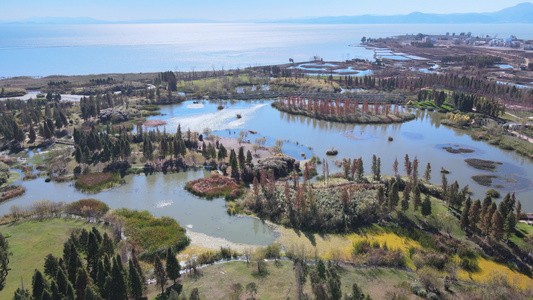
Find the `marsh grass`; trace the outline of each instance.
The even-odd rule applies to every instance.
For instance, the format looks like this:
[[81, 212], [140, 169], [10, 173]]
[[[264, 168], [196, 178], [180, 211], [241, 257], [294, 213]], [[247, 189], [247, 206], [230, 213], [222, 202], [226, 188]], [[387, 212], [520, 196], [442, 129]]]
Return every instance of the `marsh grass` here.
[[75, 183], [75, 187], [80, 191], [86, 193], [96, 193], [106, 189], [109, 189], [124, 183], [124, 181], [118, 173], [89, 173], [80, 176]]

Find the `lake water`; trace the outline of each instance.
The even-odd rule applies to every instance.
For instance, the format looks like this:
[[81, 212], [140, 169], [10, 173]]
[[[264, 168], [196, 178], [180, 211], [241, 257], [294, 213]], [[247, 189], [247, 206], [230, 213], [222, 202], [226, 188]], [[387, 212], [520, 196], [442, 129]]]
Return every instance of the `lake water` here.
[[[392, 165], [396, 157], [399, 161], [402, 174], [404, 157], [407, 153], [412, 161], [416, 155], [419, 160], [419, 175], [423, 175], [427, 163], [430, 162], [432, 167], [432, 183], [441, 184], [440, 168], [444, 167], [452, 172], [447, 177], [450, 184], [457, 180], [461, 187], [468, 184], [473, 193], [474, 199], [483, 198], [487, 187], [479, 185], [470, 178], [474, 175], [483, 174], [493, 174], [501, 177], [494, 181], [492, 187], [499, 185], [503, 186], [498, 189], [502, 192], [516, 192], [525, 210], [533, 211], [533, 181], [533, 162], [515, 153], [499, 149], [481, 141], [476, 141], [462, 131], [446, 127], [440, 124], [442, 115], [437, 113], [415, 110], [416, 120], [399, 124], [373, 125], [358, 125], [319, 121], [307, 117], [291, 115], [277, 111], [270, 106], [271, 101], [251, 101], [223, 102], [226, 108], [221, 111], [216, 109], [217, 101], [203, 101], [203, 108], [189, 108], [191, 101], [180, 104], [164, 106], [161, 112], [165, 116], [155, 116], [148, 119], [162, 119], [166, 121], [167, 132], [175, 132], [179, 122], [183, 128], [202, 132], [206, 127], [218, 134], [228, 136], [228, 128], [236, 138], [240, 130], [249, 130], [258, 131], [257, 135], [247, 136], [252, 142], [258, 137], [266, 137], [272, 146], [276, 139], [286, 140], [282, 150], [287, 154], [298, 158], [302, 152], [308, 157], [313, 154], [328, 160], [331, 170], [335, 170], [335, 160], [363, 157], [365, 173], [370, 173], [372, 155], [376, 154], [382, 160], [382, 174], [392, 174]], [[464, 162], [468, 158], [475, 158], [498, 161], [503, 163], [495, 173], [480, 171], [469, 166]], [[476, 150], [467, 154], [455, 154], [447, 152], [443, 147], [458, 147]], [[333, 146], [340, 152], [336, 157], [326, 157], [325, 152]], [[388, 136], [393, 136], [394, 142], [388, 142]], [[242, 118], [235, 117], [238, 112]]]
[[[218, 101], [201, 101], [200, 105], [192, 105], [191, 101], [162, 107], [161, 113], [166, 115], [150, 119], [164, 119], [167, 123], [167, 132], [175, 132], [179, 123], [185, 129], [201, 131], [207, 127], [217, 135], [236, 137], [240, 130], [252, 130], [258, 133], [247, 136], [252, 141], [259, 137], [266, 137], [269, 145], [273, 145], [276, 139], [285, 140], [283, 151], [291, 156], [300, 157], [300, 153], [305, 153], [308, 158], [314, 154], [329, 161], [331, 172], [341, 171], [334, 165], [335, 159], [363, 157], [365, 173], [370, 173], [372, 155], [376, 154], [382, 161], [382, 174], [392, 174], [392, 165], [395, 158], [399, 160], [401, 173], [403, 174], [403, 157], [408, 153], [412, 161], [415, 156], [420, 160], [419, 173], [421, 178], [428, 161], [432, 166], [432, 183], [441, 184], [440, 168], [444, 167], [450, 171], [448, 183], [458, 180], [461, 187], [468, 184], [474, 193], [473, 199], [482, 198], [487, 188], [472, 181], [471, 176], [479, 174], [493, 174], [501, 177], [492, 184], [501, 185], [500, 192], [515, 191], [524, 211], [533, 211], [533, 165], [531, 161], [516, 154], [491, 146], [485, 142], [475, 141], [460, 131], [440, 125], [441, 114], [415, 110], [416, 119], [407, 123], [382, 125], [357, 125], [326, 122], [279, 112], [271, 107], [271, 101], [252, 101], [222, 102], [226, 108], [217, 111]], [[113, 208], [126, 207], [132, 209], [146, 209], [156, 216], [171, 216], [184, 226], [191, 225], [193, 231], [224, 238], [232, 242], [267, 245], [275, 240], [275, 234], [262, 222], [254, 218], [230, 216], [226, 214], [224, 199], [204, 200], [193, 196], [183, 189], [186, 182], [207, 175], [204, 171], [190, 171], [175, 174], [143, 176], [126, 176], [126, 184], [111, 190], [92, 195], [86, 195], [75, 190], [71, 183], [45, 183], [43, 178], [32, 181], [19, 183], [27, 188], [26, 194], [19, 198], [0, 205], [0, 214], [7, 213], [11, 205], [27, 205], [44, 199], [58, 201], [70, 202], [89, 197], [104, 201]], [[495, 173], [473, 169], [465, 163], [465, 158], [477, 158], [502, 162]], [[459, 147], [473, 149], [473, 154], [453, 154], [446, 151], [442, 147]], [[326, 157], [325, 152], [333, 146], [340, 152], [336, 157]], [[242, 118], [236, 119], [236, 113], [240, 113]], [[388, 136], [392, 136], [394, 141], [388, 142]]]
[[167, 70], [181, 71], [239, 68], [259, 65], [288, 63], [290, 57], [297, 61], [306, 61], [316, 55], [328, 60], [341, 61], [354, 58], [372, 59], [374, 53], [361, 47], [349, 47], [358, 44], [363, 36], [376, 38], [412, 33], [436, 34], [470, 32], [475, 36], [489, 36], [507, 37], [511, 35], [526, 39], [533, 39], [533, 24], [463, 24], [459, 25], [445, 24], [323, 25], [281, 24], [121, 24], [89, 25], [19, 25], [1, 24], [0, 29], [0, 77], [63, 75], [82, 75], [87, 74], [155, 72]]

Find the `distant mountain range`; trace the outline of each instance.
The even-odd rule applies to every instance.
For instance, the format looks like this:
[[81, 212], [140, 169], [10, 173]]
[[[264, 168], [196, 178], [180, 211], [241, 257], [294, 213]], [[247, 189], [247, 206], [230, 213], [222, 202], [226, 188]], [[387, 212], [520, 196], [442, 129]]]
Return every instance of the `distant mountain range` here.
[[211, 23], [246, 22], [251, 23], [255, 22], [260, 23], [288, 23], [311, 24], [471, 24], [475, 23], [488, 24], [517, 23], [524, 23], [533, 24], [533, 3], [529, 2], [525, 2], [496, 12], [480, 13], [468, 13], [438, 14], [415, 12], [405, 15], [391, 15], [387, 16], [377, 15], [344, 16], [332, 17], [324, 17], [293, 19], [265, 21], [255, 21], [251, 20], [243, 21], [217, 21], [202, 19], [164, 19], [121, 21], [114, 22], [99, 20], [87, 17], [75, 18], [48, 17], [32, 18], [16, 22], [0, 22], [4, 24], [148, 24], [171, 23]]
[[387, 16], [369, 15], [353, 16], [323, 17], [277, 21], [281, 23], [329, 24], [469, 24], [478, 23], [487, 24], [510, 23], [533, 23], [533, 3], [525, 2], [496, 12], [482, 13], [465, 13], [443, 14], [438, 14], [415, 12], [405, 15], [393, 15]]

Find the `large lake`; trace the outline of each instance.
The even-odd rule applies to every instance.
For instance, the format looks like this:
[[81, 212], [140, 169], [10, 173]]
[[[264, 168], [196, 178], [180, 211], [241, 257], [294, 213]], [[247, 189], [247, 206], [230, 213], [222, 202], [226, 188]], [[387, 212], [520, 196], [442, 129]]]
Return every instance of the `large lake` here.
[[412, 33], [436, 34], [470, 32], [475, 36], [496, 36], [500, 38], [512, 35], [526, 39], [533, 39], [533, 24], [397, 24], [375, 25], [312, 25], [290, 24], [120, 24], [92, 25], [34, 25], [0, 24], [0, 77], [63, 75], [83, 75], [87, 74], [155, 72], [168, 70], [181, 71], [239, 68], [260, 65], [287, 63], [290, 57], [297, 61], [306, 61], [316, 55], [328, 60], [340, 61], [355, 58], [372, 59], [373, 52], [360, 47], [349, 47], [358, 44], [363, 36], [376, 38]]
[[[533, 165], [531, 161], [511, 152], [501, 150], [484, 142], [476, 141], [460, 131], [440, 125], [441, 114], [415, 110], [416, 120], [401, 124], [379, 125], [356, 125], [325, 122], [279, 112], [270, 106], [272, 101], [253, 101], [223, 102], [226, 107], [223, 111], [217, 110], [218, 102], [201, 101], [202, 108], [187, 101], [180, 104], [162, 107], [161, 113], [165, 116], [153, 117], [167, 120], [167, 132], [175, 132], [179, 123], [184, 128], [202, 132], [206, 126], [221, 136], [238, 136], [239, 130], [253, 130], [259, 133], [247, 135], [250, 140], [260, 137], [267, 137], [268, 144], [273, 145], [276, 139], [286, 140], [282, 148], [285, 153], [297, 157], [303, 152], [309, 158], [313, 153], [328, 160], [333, 173], [336, 169], [333, 162], [337, 159], [363, 157], [365, 173], [370, 173], [372, 155], [376, 154], [382, 161], [382, 174], [392, 174], [392, 164], [396, 157], [400, 163], [399, 170], [403, 170], [403, 156], [408, 153], [412, 161], [416, 155], [420, 162], [419, 171], [422, 175], [428, 161], [432, 166], [432, 183], [441, 184], [440, 168], [445, 167], [451, 172], [448, 176], [449, 184], [457, 179], [461, 187], [468, 184], [473, 191], [474, 199], [483, 198], [487, 188], [474, 182], [470, 176], [484, 173], [493, 174], [502, 177], [493, 183], [502, 185], [501, 192], [515, 191], [525, 211], [533, 211], [533, 184]], [[93, 195], [87, 195], [77, 192], [71, 183], [45, 183], [43, 178], [27, 182], [21, 182], [28, 190], [24, 196], [0, 205], [0, 214], [7, 213], [11, 204], [27, 205], [44, 199], [69, 202], [90, 196], [108, 203], [112, 208], [126, 207], [134, 209], [145, 209], [157, 216], [169, 216], [175, 218], [181, 225], [192, 227], [192, 230], [240, 243], [259, 244], [268, 244], [275, 240], [275, 234], [263, 223], [254, 218], [230, 216], [226, 214], [223, 199], [205, 200], [197, 198], [183, 190], [184, 182], [207, 175], [202, 171], [192, 171], [174, 174], [143, 176], [126, 176], [127, 184], [111, 190]], [[503, 162], [494, 173], [473, 169], [463, 161], [468, 157]], [[442, 149], [458, 146], [475, 150], [468, 154], [453, 154]], [[339, 156], [326, 158], [325, 151], [334, 145], [339, 151]], [[394, 141], [388, 142], [388, 136], [392, 136]], [[236, 118], [237, 113], [242, 115], [241, 119]]]

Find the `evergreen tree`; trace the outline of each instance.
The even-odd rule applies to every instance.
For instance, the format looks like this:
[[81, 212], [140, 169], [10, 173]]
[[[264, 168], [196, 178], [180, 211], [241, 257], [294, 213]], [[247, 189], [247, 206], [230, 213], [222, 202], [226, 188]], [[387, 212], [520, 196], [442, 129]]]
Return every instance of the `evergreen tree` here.
[[142, 297], [143, 289], [144, 286], [142, 280], [141, 276], [139, 275], [137, 270], [132, 260], [130, 258], [128, 265], [129, 265], [128, 272], [129, 294], [131, 298], [138, 299]]
[[461, 227], [465, 230], [470, 227], [470, 217], [471, 201], [470, 197], [468, 197], [465, 203], [465, 205], [462, 212], [460, 222]]
[[98, 272], [98, 263], [100, 256], [99, 257], [100, 252], [99, 245], [97, 238], [93, 232], [91, 231], [89, 234], [88, 238], [87, 247], [87, 269], [89, 270], [91, 278], [96, 281], [97, 270]]
[[481, 212], [481, 203], [479, 199], [477, 199], [471, 206], [471, 207], [469, 211], [469, 225], [471, 230], [474, 231], [479, 221]]
[[9, 251], [9, 244], [7, 240], [0, 231], [0, 292], [4, 287], [5, 285], [5, 281], [9, 271], [10, 270], [8, 266], [9, 264], [9, 257], [11, 254]]
[[107, 233], [107, 231], [103, 236], [101, 248], [102, 256], [105, 256], [112, 257], [114, 253], [114, 247], [113, 242]]
[[34, 142], [36, 139], [36, 133], [34, 128], [30, 123], [29, 136], [29, 143], [34, 143]]
[[414, 190], [413, 203], [414, 212], [418, 211], [418, 209], [421, 203], [421, 193], [418, 185], [416, 185]]
[[166, 264], [166, 271], [167, 275], [173, 282], [175, 284], [177, 279], [180, 277], [180, 272], [181, 268], [175, 254], [169, 246], [167, 253]]
[[361, 181], [363, 177], [364, 173], [364, 170], [362, 157], [361, 157], [357, 159], [357, 172], [356, 170], [357, 176], [357, 180]]
[[246, 156], [246, 161], [247, 165], [251, 165], [253, 160], [252, 153], [251, 154], [250, 150], [248, 150]]
[[431, 203], [430, 198], [428, 194], [426, 194], [421, 206], [421, 212], [424, 217], [431, 215], [432, 211]]
[[154, 276], [155, 274], [157, 284], [161, 287], [161, 294], [163, 294], [165, 285], [167, 280], [167, 276], [161, 260], [158, 254], [156, 254], [155, 257]]
[[353, 283], [352, 288], [352, 292], [351, 297], [345, 297], [345, 299], [352, 300], [364, 300], [365, 296], [361, 289], [357, 284], [358, 283]]
[[506, 235], [506, 239], [509, 239], [510, 235], [514, 233], [515, 228], [516, 224], [516, 219], [515, 215], [512, 211], [510, 212], [509, 212], [504, 222], [504, 226], [503, 228]]
[[224, 160], [227, 156], [227, 151], [225, 147], [221, 144], [220, 144], [218, 153], [218, 157], [217, 157], [219, 161]]
[[377, 158], [375, 154], [373, 154], [372, 158], [372, 162], [371, 169], [372, 173], [374, 176], [374, 180], [378, 180], [376, 178], [377, 162]]
[[100, 299], [96, 291], [91, 286], [87, 286], [85, 290], [85, 295], [84, 293], [85, 300], [100, 300]]
[[77, 272], [75, 288], [76, 290], [76, 294], [77, 300], [85, 300], [85, 291], [87, 287], [88, 286], [89, 286], [91, 282], [89, 276], [84, 268], [79, 268]]
[[491, 230], [491, 234], [494, 238], [498, 240], [502, 238], [503, 236], [503, 222], [502, 217], [499, 211], [495, 210], [492, 216], [492, 222], [490, 230]]
[[395, 181], [394, 181], [391, 186], [389, 193], [389, 211], [391, 211], [395, 209], [399, 202], [399, 190], [398, 183]]
[[32, 278], [32, 298], [35, 299], [41, 299], [43, 292], [48, 289], [47, 283], [41, 272], [39, 270], [35, 269], [34, 274]]
[[77, 251], [74, 245], [75, 244], [70, 244], [70, 252], [68, 260], [67, 268], [67, 272], [69, 281], [71, 284], [75, 284], [76, 282], [77, 269], [83, 267], [81, 260]]
[[442, 188], [443, 192], [443, 198], [446, 198], [448, 191], [448, 183], [447, 178], [445, 173], [441, 173]]
[[17, 289], [14, 294], [13, 300], [31, 300], [31, 295], [28, 289], [27, 289], [22, 286], [22, 287], [17, 288]]
[[377, 191], [376, 199], [380, 207], [383, 207], [385, 203], [385, 194], [384, 187], [381, 185], [380, 185]]
[[425, 170], [424, 177], [425, 181], [429, 183], [429, 182], [431, 179], [431, 166], [430, 162], [428, 162]]
[[113, 263], [111, 274], [111, 283], [109, 291], [110, 298], [120, 300], [127, 299], [127, 289], [122, 270], [121, 269], [121, 261], [114, 258]]
[[515, 206], [516, 212], [516, 222], [520, 222], [519, 221], [521, 217], [521, 212], [522, 214], [521, 210], [522, 206], [520, 201], [518, 201], [516, 207]]
[[404, 212], [408, 210], [409, 208], [409, 204], [410, 196], [409, 198], [410, 193], [408, 185], [406, 185], [404, 190], [403, 192], [401, 204], [401, 210]]
[[241, 146], [238, 151], [238, 159], [239, 167], [241, 170], [244, 169], [246, 161], [246, 158], [244, 152], [244, 148], [245, 147]]
[[327, 283], [328, 293], [329, 299], [334, 300], [340, 300], [342, 297], [341, 282], [340, 277], [336, 270], [335, 271], [335, 266], [330, 265], [328, 268], [327, 275], [328, 273], [327, 279], [328, 277]]
[[200, 298], [198, 288], [193, 288], [189, 297], [189, 300], [200, 300]]

